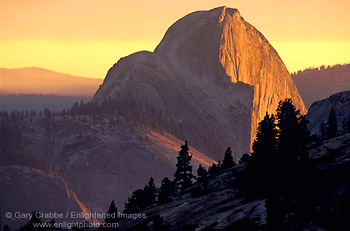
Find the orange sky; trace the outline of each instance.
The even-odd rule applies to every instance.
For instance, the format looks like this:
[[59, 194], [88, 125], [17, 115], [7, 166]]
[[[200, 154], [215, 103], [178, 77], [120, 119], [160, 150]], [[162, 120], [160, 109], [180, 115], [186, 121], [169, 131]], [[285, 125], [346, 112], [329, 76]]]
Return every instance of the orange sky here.
[[234, 1], [208, 0], [179, 0], [175, 1], [153, 0], [97, 0], [0, 0], [0, 67], [15, 67], [36, 66], [80, 76], [104, 78], [107, 71], [119, 58], [140, 50], [153, 50], [163, 36], [167, 28], [180, 18], [191, 12], [198, 10], [205, 10], [224, 5], [238, 9], [244, 18], [263, 33], [279, 53], [290, 72], [313, 66], [327, 65], [350, 62], [350, 0], [296, 0], [292, 1], [270, 0], [238, 0]]

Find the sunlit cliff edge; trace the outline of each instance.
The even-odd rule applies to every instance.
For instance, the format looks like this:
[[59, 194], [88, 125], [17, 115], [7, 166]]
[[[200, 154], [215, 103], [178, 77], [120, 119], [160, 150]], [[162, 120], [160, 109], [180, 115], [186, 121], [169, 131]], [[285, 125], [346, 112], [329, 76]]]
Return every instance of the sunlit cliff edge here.
[[[237, 9], [221, 7], [207, 11], [200, 11], [192, 13], [179, 20], [170, 27], [154, 52], [139, 52], [121, 59], [109, 71], [103, 83], [93, 98], [93, 102], [102, 102], [108, 99], [115, 99], [120, 102], [127, 101], [131, 99], [141, 104], [150, 106], [166, 120], [175, 120], [183, 127], [182, 138], [191, 139], [196, 147], [201, 151], [215, 157], [215, 153], [221, 152], [227, 146], [232, 146], [237, 156], [249, 151], [249, 147], [256, 133], [257, 124], [267, 112], [272, 113], [276, 111], [279, 100], [291, 97], [295, 105], [303, 114], [307, 112], [297, 89], [283, 62], [276, 51], [259, 31], [243, 19]], [[197, 141], [193, 132], [204, 128], [213, 131], [211, 136]], [[213, 137], [219, 144], [212, 143]]]

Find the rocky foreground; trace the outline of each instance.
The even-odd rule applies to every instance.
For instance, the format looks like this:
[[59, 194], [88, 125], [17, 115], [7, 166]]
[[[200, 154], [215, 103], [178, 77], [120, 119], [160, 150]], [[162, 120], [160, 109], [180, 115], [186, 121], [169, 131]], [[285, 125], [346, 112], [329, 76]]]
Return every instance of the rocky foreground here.
[[[238, 174], [245, 168], [245, 164], [243, 163], [217, 174], [209, 179], [208, 186], [211, 190], [203, 195], [194, 192], [203, 185], [197, 183], [181, 195], [174, 196], [169, 203], [162, 205], [150, 207], [139, 213], [146, 213], [147, 219], [126, 219], [120, 221], [120, 230], [194, 230], [198, 231], [203, 230], [267, 230], [267, 218], [266, 199], [256, 200], [250, 200], [243, 197], [239, 194], [235, 181]], [[323, 221], [315, 222], [299, 221], [291, 224], [287, 230], [332, 230], [326, 225], [333, 218], [332, 209], [342, 200], [349, 200], [350, 186], [349, 178], [350, 160], [350, 133], [325, 141], [318, 145], [314, 143], [315, 147], [311, 148], [309, 152], [309, 156], [315, 163], [316, 174], [317, 178], [314, 179], [314, 185], [317, 196], [314, 210], [319, 213], [318, 218]], [[331, 211], [323, 211], [326, 206]], [[345, 230], [341, 228], [337, 230]]]

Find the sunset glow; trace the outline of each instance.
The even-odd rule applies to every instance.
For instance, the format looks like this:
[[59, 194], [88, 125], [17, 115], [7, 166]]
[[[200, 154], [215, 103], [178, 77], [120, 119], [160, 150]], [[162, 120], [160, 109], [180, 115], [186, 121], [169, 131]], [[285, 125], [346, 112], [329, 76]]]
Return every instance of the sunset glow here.
[[41, 67], [74, 75], [89, 77], [104, 78], [109, 68], [122, 57], [141, 50], [153, 51], [162, 38], [167, 29], [177, 20], [189, 13], [199, 10], [206, 10], [223, 5], [238, 9], [245, 20], [262, 32], [276, 49], [291, 72], [312, 66], [339, 64], [350, 62], [350, 17], [348, 13], [350, 9], [350, 4], [349, 0], [295, 1], [286, 3], [278, 0], [254, 1], [215, 1], [211, 0], [195, 1], [187, 1], [183, 0], [170, 2], [157, 0], [147, 1], [125, 1], [105, 0], [101, 1], [81, 0], [72, 1], [64, 0], [54, 0], [50, 1], [40, 0], [0, 0], [0, 66], [9, 68], [33, 66]]
[[35, 66], [79, 76], [100, 78], [104, 78], [109, 68], [113, 66], [120, 58], [141, 50], [153, 50], [157, 42], [147, 41], [81, 41], [83, 42], [73, 41], [45, 40], [12, 40], [1, 43], [1, 47], [0, 66], [9, 68], [26, 67]]

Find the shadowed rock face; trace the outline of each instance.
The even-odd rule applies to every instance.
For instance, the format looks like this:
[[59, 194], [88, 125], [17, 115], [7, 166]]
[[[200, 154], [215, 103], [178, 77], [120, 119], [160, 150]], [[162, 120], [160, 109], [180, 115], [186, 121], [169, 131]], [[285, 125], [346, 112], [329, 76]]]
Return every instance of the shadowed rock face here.
[[[11, 212], [12, 216], [8, 217], [1, 215], [3, 227], [6, 223], [13, 231], [23, 226], [29, 221], [28, 217], [24, 218], [18, 214], [30, 214], [34, 211], [38, 211], [44, 214], [52, 213], [65, 214], [68, 212], [74, 212], [78, 213], [81, 211], [73, 197], [69, 194], [74, 191], [69, 191], [65, 181], [51, 173], [46, 172], [39, 169], [22, 168], [17, 166], [0, 166], [0, 186], [1, 184], [0, 197], [2, 212]], [[63, 219], [59, 218], [55, 218], [55, 222], [62, 222], [63, 220], [67, 222], [76, 221], [82, 222], [82, 219], [76, 220], [72, 219], [68, 216]], [[45, 222], [51, 221], [53, 219], [41, 219]]]
[[[9, 165], [5, 161], [9, 158], [1, 152], [0, 171], [0, 200], [3, 211], [28, 213], [32, 211], [69, 213], [74, 212], [90, 212], [105, 213], [112, 200], [116, 202], [118, 209], [123, 210], [124, 204], [133, 191], [146, 185], [150, 177], [153, 177], [158, 186], [165, 176], [172, 177], [175, 171], [178, 152], [183, 141], [165, 132], [161, 133], [151, 130], [138, 131], [140, 135], [136, 135], [122, 117], [114, 118], [104, 115], [99, 115], [94, 122], [90, 116], [83, 120], [68, 116], [53, 116], [49, 119], [33, 116], [17, 120], [18, 124], [22, 129], [23, 147], [24, 153], [17, 162], [22, 166]], [[189, 145], [194, 172], [200, 165], [207, 166], [215, 162]], [[23, 226], [27, 221], [14, 219], [6, 222], [11, 226], [15, 223], [15, 228]], [[3, 118], [0, 116], [0, 125]], [[70, 217], [65, 217], [67, 222]]]
[[335, 112], [337, 118], [338, 132], [340, 135], [343, 131], [343, 123], [346, 124], [350, 121], [350, 91], [345, 91], [334, 94], [327, 98], [313, 103], [310, 107], [308, 112], [307, 117], [310, 121], [309, 128], [312, 135], [316, 135], [321, 136], [321, 126], [322, 120], [326, 126], [328, 119], [332, 107]]
[[223, 67], [227, 75], [230, 76], [233, 83], [240, 81], [255, 87], [254, 88], [254, 93], [252, 113], [251, 136], [252, 140], [254, 139], [258, 122], [262, 120], [266, 112], [271, 113], [275, 113], [279, 100], [291, 97], [295, 105], [304, 115], [306, 111], [304, 104], [294, 83], [291, 78], [289, 73], [275, 49], [271, 46], [267, 40], [258, 30], [242, 19], [238, 11], [232, 13], [226, 13], [225, 18], [221, 25], [222, 29], [222, 34], [220, 44], [220, 63]]
[[[295, 105], [302, 113], [306, 113], [306, 109], [298, 92], [286, 68], [278, 54], [261, 33], [242, 18], [238, 10], [221, 7], [208, 11], [201, 11], [192, 13], [179, 20], [170, 27], [162, 40], [153, 53], [149, 52], [140, 52], [122, 59], [109, 71], [103, 84], [92, 99], [96, 102], [101, 102], [108, 98], [116, 99], [122, 102], [128, 99], [132, 99], [140, 103], [152, 106], [157, 111], [161, 112], [163, 118], [176, 121], [182, 128], [182, 138], [189, 139], [195, 147], [215, 159], [220, 158], [225, 148], [229, 145], [233, 147], [236, 161], [245, 152], [249, 152], [250, 145], [255, 135], [258, 122], [262, 120], [266, 112], [274, 113], [280, 100], [291, 97]], [[206, 137], [204, 130], [211, 131], [210, 137]]]

